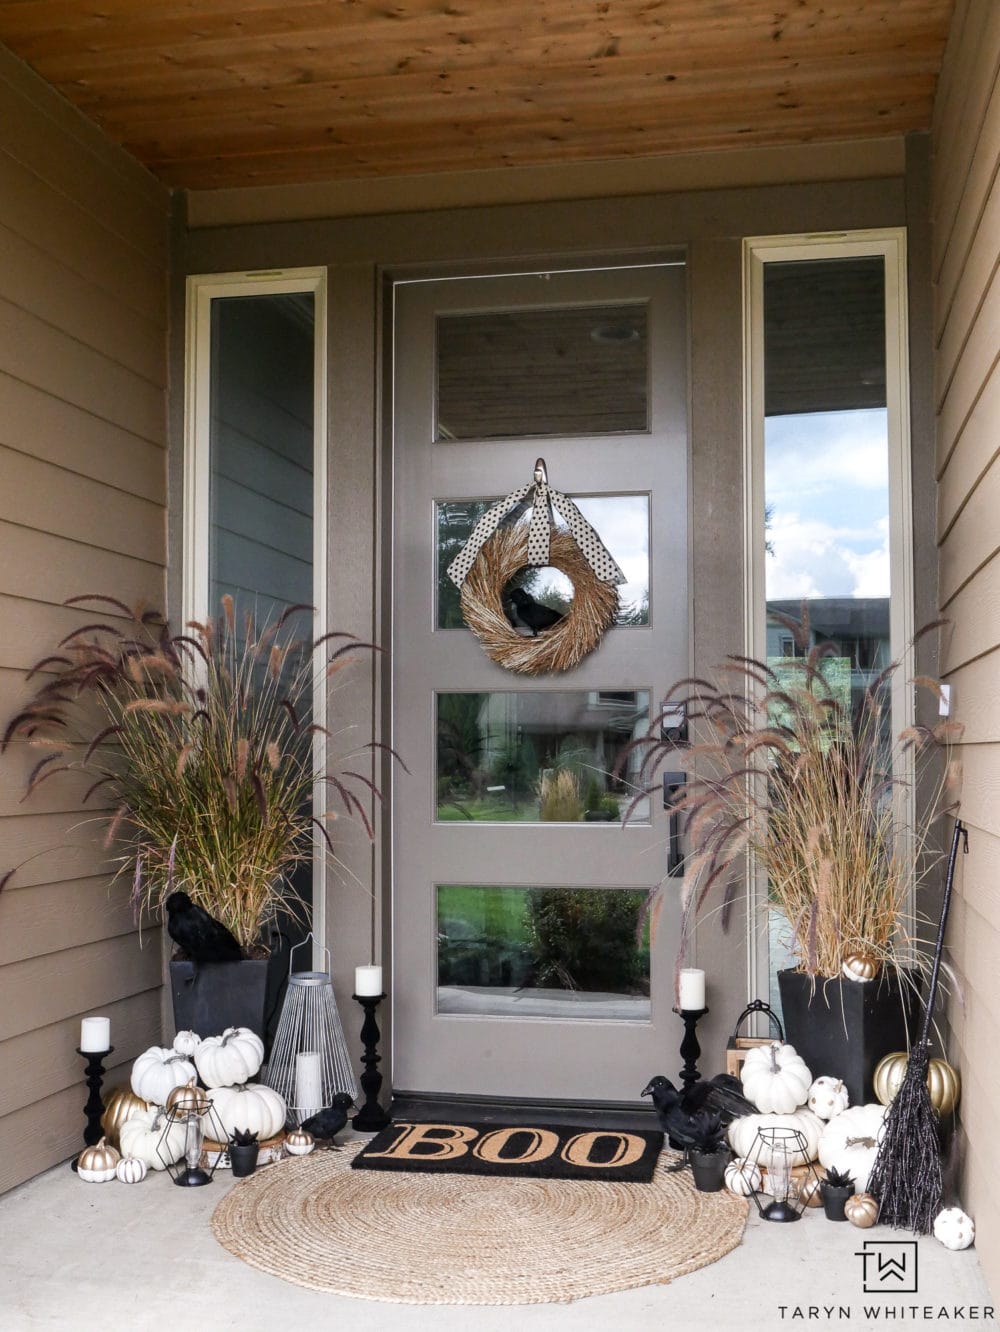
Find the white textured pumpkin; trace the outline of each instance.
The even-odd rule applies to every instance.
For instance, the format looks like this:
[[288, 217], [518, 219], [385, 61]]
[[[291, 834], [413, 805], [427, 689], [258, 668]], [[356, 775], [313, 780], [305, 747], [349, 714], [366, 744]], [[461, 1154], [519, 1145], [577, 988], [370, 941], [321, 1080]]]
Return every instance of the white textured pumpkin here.
[[264, 1050], [263, 1041], [247, 1027], [231, 1028], [226, 1029], [221, 1036], [211, 1036], [204, 1039], [193, 1054], [198, 1073], [206, 1087], [230, 1087], [247, 1083], [259, 1070], [263, 1062]]
[[174, 1051], [187, 1058], [192, 1058], [201, 1043], [201, 1037], [195, 1032], [188, 1030], [176, 1032], [173, 1043]]
[[949, 1250], [961, 1250], [967, 1248], [973, 1243], [975, 1236], [975, 1226], [972, 1218], [958, 1207], [951, 1207], [939, 1212], [933, 1224], [933, 1235]]
[[846, 1173], [854, 1180], [856, 1193], [866, 1193], [877, 1153], [879, 1138], [887, 1108], [877, 1103], [870, 1103], [845, 1110], [826, 1123], [821, 1136], [818, 1153], [820, 1163], [828, 1170], [832, 1169]]
[[[775, 1128], [794, 1129], [801, 1133], [805, 1141], [805, 1149], [794, 1154], [793, 1165], [806, 1164], [816, 1159], [819, 1142], [824, 1126], [823, 1121], [804, 1106], [789, 1114], [763, 1114], [742, 1116], [733, 1121], [728, 1130], [728, 1140], [737, 1157], [744, 1158], [749, 1155], [759, 1130], [763, 1128]], [[754, 1154], [756, 1162], [764, 1168], [770, 1168], [772, 1151], [763, 1144], [759, 1152]]]
[[117, 1164], [115, 1173], [118, 1180], [127, 1184], [132, 1184], [140, 1182], [145, 1179], [148, 1172], [148, 1167], [144, 1161], [135, 1157], [125, 1156]]
[[154, 1170], [164, 1170], [167, 1165], [179, 1161], [184, 1154], [186, 1127], [183, 1121], [168, 1123], [163, 1112], [154, 1107], [148, 1111], [138, 1113], [123, 1124], [120, 1134], [122, 1155], [135, 1158]]
[[264, 1084], [247, 1084], [242, 1086], [209, 1088], [208, 1094], [227, 1136], [231, 1137], [237, 1130], [255, 1132], [261, 1142], [282, 1132], [285, 1123], [287, 1108], [283, 1096]]
[[842, 1080], [828, 1076], [820, 1076], [814, 1080], [810, 1088], [807, 1103], [809, 1109], [823, 1120], [830, 1120], [848, 1108], [849, 1104], [849, 1093]]
[[744, 1061], [741, 1076], [744, 1093], [762, 1112], [788, 1114], [807, 1102], [812, 1076], [804, 1061], [791, 1045], [773, 1041], [765, 1045], [750, 1048]]
[[761, 1170], [754, 1164], [740, 1158], [730, 1163], [725, 1169], [725, 1183], [728, 1190], [739, 1196], [749, 1197], [751, 1193], [761, 1189], [762, 1179]]
[[136, 1059], [131, 1072], [131, 1086], [134, 1093], [151, 1104], [160, 1106], [164, 1105], [171, 1090], [197, 1077], [197, 1070], [192, 1062], [174, 1049], [154, 1046], [147, 1050]]

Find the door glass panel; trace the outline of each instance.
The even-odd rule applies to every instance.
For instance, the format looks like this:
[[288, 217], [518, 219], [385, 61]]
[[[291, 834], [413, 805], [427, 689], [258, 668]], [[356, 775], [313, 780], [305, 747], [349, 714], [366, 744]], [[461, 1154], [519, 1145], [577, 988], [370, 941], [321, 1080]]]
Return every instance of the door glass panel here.
[[437, 886], [437, 1008], [440, 1013], [573, 1019], [589, 1018], [648, 1021], [650, 1013], [650, 955], [648, 933], [643, 924], [647, 890], [449, 885]]
[[[634, 798], [640, 753], [636, 751], [625, 760], [622, 773], [615, 775], [616, 765], [627, 744], [648, 729], [649, 693], [645, 690], [458, 692], [437, 694], [437, 820], [441, 822], [597, 823], [615, 826]], [[648, 820], [648, 802], [642, 800], [631, 815], [633, 820]]]
[[[616, 624], [627, 627], [646, 626], [649, 622], [650, 505], [648, 494], [571, 497], [583, 515], [597, 532], [627, 577], [627, 582], [619, 586], [619, 609]], [[459, 590], [447, 575], [447, 567], [462, 549], [482, 515], [501, 497], [490, 499], [440, 501], [436, 505], [437, 571], [437, 628], [463, 628]], [[566, 576], [555, 570], [527, 570], [519, 583], [536, 599], [559, 609], [561, 600], [571, 598], [572, 586]], [[557, 528], [566, 529], [565, 523], [557, 511], [554, 515]], [[555, 591], [555, 600], [549, 594], [550, 588]]]
[[[817, 643], [833, 645], [821, 668], [850, 716], [866, 688], [890, 662], [890, 514], [884, 257], [875, 256], [765, 263], [763, 271], [764, 313], [766, 655], [779, 678], [798, 679], [788, 659], [803, 656]], [[790, 962], [787, 922], [775, 911], [768, 913], [773, 1005], [779, 1004], [774, 974]]]
[[643, 304], [629, 304], [439, 315], [436, 321], [436, 442], [463, 440], [640, 432], [649, 429], [647, 309]]

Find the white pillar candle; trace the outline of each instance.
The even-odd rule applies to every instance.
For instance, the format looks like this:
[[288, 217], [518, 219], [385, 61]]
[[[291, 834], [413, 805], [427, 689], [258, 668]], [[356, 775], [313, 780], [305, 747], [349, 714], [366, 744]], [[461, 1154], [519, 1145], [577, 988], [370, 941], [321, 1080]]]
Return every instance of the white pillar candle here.
[[307, 1051], [296, 1054], [296, 1109], [315, 1111], [323, 1108], [320, 1053]]
[[383, 993], [382, 984], [382, 967], [377, 965], [357, 966], [355, 972], [355, 994], [359, 996], [379, 996]]
[[85, 1017], [81, 1022], [80, 1047], [81, 1052], [95, 1053], [104, 1052], [110, 1050], [110, 1019], [103, 1016]]
[[679, 980], [679, 1009], [686, 1011], [698, 1011], [705, 1009], [705, 974], [704, 970], [693, 968], [685, 968], [680, 971]]

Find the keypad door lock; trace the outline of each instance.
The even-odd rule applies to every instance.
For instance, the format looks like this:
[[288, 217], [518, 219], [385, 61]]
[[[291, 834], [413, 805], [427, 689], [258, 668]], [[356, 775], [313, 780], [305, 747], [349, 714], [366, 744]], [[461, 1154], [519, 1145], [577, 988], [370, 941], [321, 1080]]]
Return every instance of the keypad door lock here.
[[674, 746], [682, 746], [688, 743], [687, 709], [685, 702], [664, 702], [660, 715], [660, 731], [661, 739]]

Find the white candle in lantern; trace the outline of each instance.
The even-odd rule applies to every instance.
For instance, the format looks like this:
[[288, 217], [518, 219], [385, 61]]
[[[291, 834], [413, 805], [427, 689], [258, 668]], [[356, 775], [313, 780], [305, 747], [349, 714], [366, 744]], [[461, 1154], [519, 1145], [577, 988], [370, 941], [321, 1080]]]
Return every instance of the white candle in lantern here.
[[320, 1056], [318, 1052], [307, 1051], [296, 1054], [296, 1076], [295, 1081], [296, 1109], [315, 1111], [323, 1107]]
[[375, 998], [383, 994], [382, 970], [381, 966], [376, 965], [356, 966], [355, 973], [355, 995]]
[[80, 1047], [81, 1052], [96, 1053], [102, 1053], [110, 1050], [110, 1019], [104, 1016], [84, 1017], [81, 1022]]
[[693, 968], [685, 968], [680, 971], [679, 980], [679, 1008], [683, 1011], [698, 1011], [705, 1009], [705, 974], [704, 970]]

